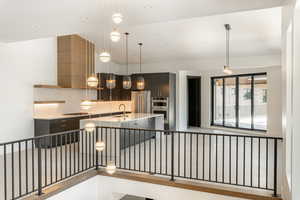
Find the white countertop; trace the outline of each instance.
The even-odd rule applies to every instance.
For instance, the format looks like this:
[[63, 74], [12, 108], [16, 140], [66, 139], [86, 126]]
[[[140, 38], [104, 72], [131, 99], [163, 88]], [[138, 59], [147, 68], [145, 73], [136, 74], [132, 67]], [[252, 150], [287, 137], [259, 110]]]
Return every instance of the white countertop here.
[[156, 117], [163, 117], [163, 115], [161, 114], [143, 113], [129, 113], [131, 114], [126, 114], [126, 118], [122, 117], [116, 117], [122, 115], [117, 115], [104, 117], [94, 118], [88, 119], [84, 119], [80, 121], [104, 122], [114, 122], [119, 123], [132, 121], [144, 119]]
[[[95, 112], [97, 113], [90, 113], [82, 115], [72, 115], [58, 114], [60, 113], [54, 114], [46, 114], [48, 113], [42, 114], [34, 115], [33, 119], [49, 120], [62, 119], [67, 118], [71, 118], [86, 117], [90, 115], [106, 114], [110, 114], [108, 113], [99, 113]], [[113, 112], [112, 115], [117, 115], [115, 114], [120, 112], [120, 111], [118, 112]]]

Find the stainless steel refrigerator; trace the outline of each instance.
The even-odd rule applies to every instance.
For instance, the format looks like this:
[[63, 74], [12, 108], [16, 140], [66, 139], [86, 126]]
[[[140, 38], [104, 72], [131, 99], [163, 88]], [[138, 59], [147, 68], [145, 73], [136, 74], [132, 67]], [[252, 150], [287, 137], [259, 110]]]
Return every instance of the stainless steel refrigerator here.
[[132, 105], [132, 112], [135, 113], [151, 113], [151, 92], [146, 90], [144, 91], [132, 91], [131, 95]]

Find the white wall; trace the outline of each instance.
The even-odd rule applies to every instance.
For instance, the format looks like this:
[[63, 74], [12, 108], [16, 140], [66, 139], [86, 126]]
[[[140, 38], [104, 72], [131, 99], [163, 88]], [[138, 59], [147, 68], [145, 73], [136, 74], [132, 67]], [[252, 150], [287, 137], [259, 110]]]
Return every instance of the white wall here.
[[0, 90], [2, 96], [0, 106], [1, 113], [0, 118], [1, 123], [0, 136], [0, 142], [29, 137], [33, 135], [33, 99], [34, 101], [33, 92], [33, 85], [36, 83], [42, 82], [50, 84], [56, 84], [56, 55], [54, 51], [56, 47], [56, 42], [51, 38], [49, 39], [41, 39], [33, 41], [27, 41], [7, 44], [2, 47], [1, 57], [4, 56], [4, 58], [0, 58], [1, 62], [0, 75]]
[[244, 200], [241, 198], [236, 198], [208, 193], [194, 191], [188, 190], [172, 187], [140, 182], [122, 179], [103, 176], [96, 176], [63, 192], [56, 195], [48, 199], [51, 200], [61, 200], [65, 199], [80, 200], [84, 199], [95, 200], [118, 200], [122, 197], [127, 194], [137, 196], [151, 198], [155, 200], [180, 200], [184, 199], [193, 200]]
[[297, 58], [300, 51], [297, 46], [299, 42], [299, 28], [300, 16], [295, 15], [295, 8], [296, 0], [292, 0], [282, 8], [282, 129], [284, 140], [283, 157], [284, 155], [283, 170], [283, 180], [282, 184], [283, 188], [283, 198], [289, 200], [296, 200], [300, 198], [299, 186], [300, 182], [300, 174], [298, 170], [300, 166], [298, 155], [300, 151], [299, 142], [300, 141], [299, 134], [295, 134], [300, 131], [299, 122], [299, 93], [298, 89], [300, 73], [297, 66], [299, 62]]
[[[25, 138], [32, 137], [34, 133], [33, 128], [33, 121], [34, 111], [33, 100], [66, 100], [67, 104], [54, 107], [47, 108], [48, 111], [69, 112], [75, 112], [79, 111], [79, 106], [80, 100], [85, 98], [85, 90], [63, 89], [34, 89], [33, 84], [48, 84], [57, 85], [57, 42], [55, 37], [48, 38], [4, 44], [0, 44], [0, 89], [1, 93], [0, 108], [1, 112], [0, 119], [1, 123], [0, 136], [0, 142], [15, 140]], [[104, 67], [96, 58], [96, 72], [109, 72], [119, 73], [119, 65], [113, 63]], [[89, 96], [94, 99], [96, 98], [96, 91], [92, 91]], [[40, 108], [42, 107], [45, 111], [45, 106], [37, 106]]]

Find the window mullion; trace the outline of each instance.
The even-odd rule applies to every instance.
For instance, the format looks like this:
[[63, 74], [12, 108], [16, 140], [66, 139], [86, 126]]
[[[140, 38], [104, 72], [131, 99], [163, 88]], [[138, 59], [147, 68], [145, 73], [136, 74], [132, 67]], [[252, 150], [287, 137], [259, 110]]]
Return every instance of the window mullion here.
[[225, 78], [223, 78], [223, 89], [222, 87], [223, 93], [223, 97], [222, 95], [223, 100], [222, 103], [223, 103], [222, 107], [223, 111], [223, 117], [222, 115], [223, 119], [223, 126], [225, 126]]
[[253, 131], [254, 127], [254, 76], [251, 76], [251, 128]]
[[235, 108], [236, 124], [237, 129], [239, 126], [239, 78], [237, 75], [236, 80], [236, 87], [235, 85], [236, 93], [235, 91], [236, 98], [235, 105], [236, 103]]

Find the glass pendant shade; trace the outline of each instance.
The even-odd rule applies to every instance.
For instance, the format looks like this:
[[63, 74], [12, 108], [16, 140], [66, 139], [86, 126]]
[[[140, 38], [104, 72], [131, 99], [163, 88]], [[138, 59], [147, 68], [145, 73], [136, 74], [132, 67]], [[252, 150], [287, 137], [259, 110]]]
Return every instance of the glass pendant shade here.
[[101, 61], [102, 62], [106, 63], [110, 61], [111, 60], [111, 56], [110, 53], [109, 53], [105, 51], [103, 52], [99, 55], [99, 57]]
[[105, 143], [101, 141], [98, 141], [97, 143], [96, 141], [95, 148], [97, 151], [103, 151], [105, 147]]
[[115, 24], [119, 24], [123, 21], [123, 17], [121, 13], [115, 13], [112, 15], [112, 19]]
[[114, 162], [113, 161], [109, 161], [106, 167], [106, 172], [111, 175], [115, 173], [116, 171], [116, 166]]
[[116, 78], [114, 74], [109, 74], [107, 80], [106, 81], [106, 85], [108, 89], [112, 89], [116, 87]]
[[93, 88], [97, 87], [99, 82], [97, 77], [94, 75], [90, 76], [87, 80], [87, 85], [90, 87], [95, 87]]
[[121, 36], [121, 35], [117, 30], [113, 30], [110, 34], [110, 38], [112, 42], [118, 42], [120, 40]]
[[89, 100], [85, 100], [83, 101], [82, 101], [80, 105], [81, 109], [86, 110], [90, 109], [92, 106], [92, 102]]
[[91, 132], [95, 131], [96, 127], [95, 123], [91, 122], [89, 122], [85, 124], [85, 131], [87, 132]]
[[224, 66], [224, 68], [223, 72], [226, 74], [231, 75], [232, 73], [232, 71], [229, 66]]
[[128, 74], [127, 76], [124, 76], [123, 79], [123, 88], [126, 89], [130, 89], [132, 85], [131, 78]]
[[137, 79], [137, 83], [136, 81], [137, 85], [137, 89], [140, 90], [144, 90], [145, 86], [145, 81], [143, 77], [141, 76], [140, 75]]

